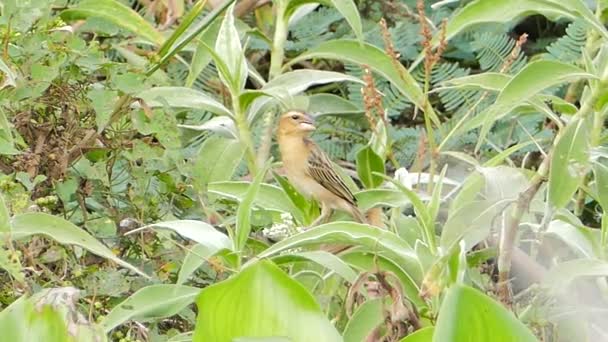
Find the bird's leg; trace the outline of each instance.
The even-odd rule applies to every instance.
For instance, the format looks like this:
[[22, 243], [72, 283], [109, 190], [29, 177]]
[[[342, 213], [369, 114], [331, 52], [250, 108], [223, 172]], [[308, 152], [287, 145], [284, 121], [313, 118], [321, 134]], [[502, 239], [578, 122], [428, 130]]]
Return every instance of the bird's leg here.
[[321, 203], [321, 213], [319, 217], [308, 227], [310, 228], [318, 225], [321, 223], [326, 223], [330, 216], [331, 212], [331, 208], [324, 203]]

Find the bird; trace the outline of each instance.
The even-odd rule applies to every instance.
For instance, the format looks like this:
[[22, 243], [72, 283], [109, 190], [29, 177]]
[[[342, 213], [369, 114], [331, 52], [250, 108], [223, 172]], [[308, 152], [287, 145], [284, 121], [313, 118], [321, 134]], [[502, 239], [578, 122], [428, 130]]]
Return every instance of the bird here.
[[321, 212], [319, 217], [311, 223], [310, 227], [327, 222], [333, 210], [339, 210], [349, 213], [358, 223], [367, 223], [364, 214], [359, 210], [356, 199], [350, 190], [335, 170], [330, 158], [310, 137], [311, 133], [316, 130], [315, 121], [310, 115], [302, 111], [290, 110], [280, 116], [277, 133], [277, 140], [284, 169], [289, 180], [296, 189], [306, 197], [315, 199], [321, 206]]

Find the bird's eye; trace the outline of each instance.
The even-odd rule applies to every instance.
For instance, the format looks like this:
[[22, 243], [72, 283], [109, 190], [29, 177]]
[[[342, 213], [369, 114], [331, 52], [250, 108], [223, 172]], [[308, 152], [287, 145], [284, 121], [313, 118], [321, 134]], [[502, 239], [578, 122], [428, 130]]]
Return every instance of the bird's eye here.
[[297, 115], [292, 115], [291, 118], [295, 120], [296, 120], [300, 117]]

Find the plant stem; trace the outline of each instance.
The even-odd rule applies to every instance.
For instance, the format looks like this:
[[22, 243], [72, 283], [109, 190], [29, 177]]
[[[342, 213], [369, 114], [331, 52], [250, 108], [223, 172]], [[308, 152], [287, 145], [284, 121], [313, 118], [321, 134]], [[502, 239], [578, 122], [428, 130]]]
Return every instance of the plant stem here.
[[287, 21], [285, 17], [285, 12], [287, 1], [283, 0], [276, 1], [275, 15], [277, 16], [275, 27], [275, 31], [272, 48], [269, 75], [269, 81], [281, 74], [284, 57], [284, 47], [287, 37], [288, 32]]
[[270, 156], [270, 152], [272, 141], [272, 137], [274, 129], [274, 121], [275, 115], [274, 111], [268, 111], [264, 119], [264, 133], [262, 137], [260, 145], [258, 149], [257, 165], [263, 165]]
[[545, 180], [549, 171], [550, 161], [550, 156], [546, 156], [537, 173], [533, 178], [528, 188], [519, 195], [516, 205], [510, 215], [506, 214], [505, 222], [502, 230], [499, 245], [499, 252], [498, 263], [499, 277], [497, 285], [498, 287], [497, 291], [500, 299], [505, 305], [510, 306], [511, 302], [511, 292], [509, 279], [512, 260], [512, 256], [518, 228], [521, 220], [526, 211], [527, 211], [532, 200]]
[[233, 95], [232, 98], [233, 108], [235, 116], [235, 122], [238, 132], [240, 141], [242, 145], [245, 150], [245, 156], [250, 174], [251, 174], [254, 178], [258, 170], [256, 160], [256, 155], [249, 125], [246, 115], [241, 109], [238, 96]]

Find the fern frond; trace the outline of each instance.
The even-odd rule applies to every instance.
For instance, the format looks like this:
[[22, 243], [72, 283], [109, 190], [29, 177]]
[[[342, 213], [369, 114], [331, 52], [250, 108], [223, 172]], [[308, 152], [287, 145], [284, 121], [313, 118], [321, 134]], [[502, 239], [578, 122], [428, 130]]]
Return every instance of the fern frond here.
[[571, 22], [566, 29], [566, 34], [551, 44], [546, 48], [547, 52], [547, 57], [564, 62], [575, 62], [581, 59], [583, 49], [587, 40], [587, 29], [582, 20]]
[[[486, 32], [481, 34], [477, 34], [471, 44], [472, 48], [473, 48], [481, 69], [484, 71], [491, 71], [496, 72], [500, 71], [509, 58], [517, 41], [513, 39], [505, 34], [499, 34], [492, 32]], [[525, 66], [527, 59], [524, 53], [520, 51], [518, 55], [512, 63], [508, 73], [515, 73]]]

